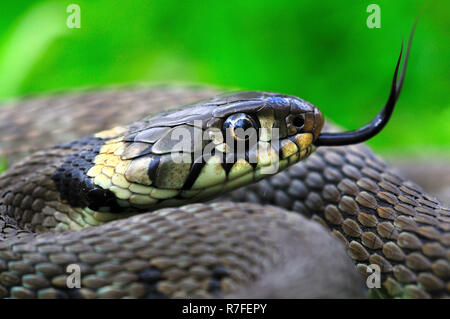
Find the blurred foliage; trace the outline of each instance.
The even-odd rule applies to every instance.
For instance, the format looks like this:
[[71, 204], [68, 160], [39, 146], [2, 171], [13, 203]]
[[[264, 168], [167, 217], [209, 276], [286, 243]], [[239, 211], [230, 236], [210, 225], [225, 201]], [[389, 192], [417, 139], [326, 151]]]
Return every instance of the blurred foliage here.
[[[109, 0], [37, 1], [2, 1], [0, 25], [0, 99], [4, 100], [29, 94], [67, 88], [135, 82], [198, 82], [233, 88], [275, 91], [297, 95], [319, 106], [325, 114], [343, 127], [354, 128], [366, 123], [385, 103], [402, 38], [406, 40], [414, 20], [422, 12], [413, 45], [403, 92], [393, 119], [383, 133], [369, 143], [383, 152], [414, 150], [425, 151], [433, 149], [450, 151], [449, 58], [449, 1], [381, 0], [374, 2], [381, 6], [381, 29], [369, 29], [366, 25], [367, 16], [366, 7], [374, 1], [289, 1], [285, 0], [173, 1], [168, 0], [118, 1]], [[71, 2], [81, 6], [81, 29], [68, 29], [66, 25], [66, 8]]]

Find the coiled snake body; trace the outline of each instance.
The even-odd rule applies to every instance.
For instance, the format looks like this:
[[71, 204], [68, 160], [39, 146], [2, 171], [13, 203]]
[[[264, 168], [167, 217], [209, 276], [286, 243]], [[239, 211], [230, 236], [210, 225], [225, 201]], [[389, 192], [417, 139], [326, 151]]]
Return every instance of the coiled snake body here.
[[[450, 292], [450, 211], [416, 185], [399, 176], [364, 145], [320, 148], [304, 160], [319, 145], [323, 120], [320, 111], [308, 102], [294, 97], [270, 93], [250, 92], [221, 96], [169, 112], [160, 113], [142, 120], [147, 114], [214, 96], [216, 92], [206, 88], [158, 87], [125, 89], [24, 100], [13, 108], [3, 108], [0, 114], [1, 152], [14, 162], [26, 151], [24, 145], [38, 149], [57, 143], [63, 143], [34, 153], [13, 165], [0, 176], [0, 298], [72, 298], [249, 297], [364, 297], [366, 292], [362, 276], [368, 276], [367, 265], [379, 265], [381, 272], [381, 295], [412, 298], [448, 297]], [[267, 146], [273, 141], [273, 128], [279, 128], [279, 142], [260, 151], [245, 142], [245, 156], [239, 159], [226, 142], [209, 132], [208, 141], [214, 141], [212, 156], [201, 162], [193, 153], [206, 145], [183, 144], [183, 150], [194, 162], [174, 164], [173, 152], [181, 151], [173, 140], [165, 138], [181, 127], [192, 133], [196, 127], [202, 134], [212, 128], [219, 132], [230, 131], [236, 140], [247, 140], [234, 129], [248, 125], [266, 129], [256, 135], [256, 145]], [[81, 288], [68, 288], [66, 266], [77, 264], [81, 271]], [[280, 163], [277, 171], [289, 167], [271, 177], [261, 171], [275, 162]], [[238, 187], [223, 200], [205, 204], [195, 203], [214, 198]], [[96, 132], [99, 128], [106, 130], [69, 143], [65, 142]], [[321, 143], [334, 139], [332, 132]], [[125, 122], [134, 122], [128, 126], [115, 126]], [[249, 160], [253, 154], [257, 160], [253, 163]]]

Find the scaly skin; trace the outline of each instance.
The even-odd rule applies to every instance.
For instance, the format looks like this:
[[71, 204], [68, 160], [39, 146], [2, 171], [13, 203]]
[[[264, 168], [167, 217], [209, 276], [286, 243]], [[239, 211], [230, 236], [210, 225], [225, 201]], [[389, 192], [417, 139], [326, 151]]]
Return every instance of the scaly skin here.
[[[250, 282], [270, 282], [263, 287], [273, 287], [282, 282], [303, 282], [290, 277], [270, 279], [282, 265], [290, 265], [295, 260], [291, 244], [310, 252], [320, 250], [325, 254], [340, 251], [338, 241], [331, 240], [320, 228], [314, 236], [307, 235], [315, 224], [285, 211], [264, 206], [225, 204], [209, 206], [197, 205], [159, 211], [109, 223], [105, 225], [58, 235], [49, 234], [33, 235], [19, 227], [25, 218], [34, 219], [41, 232], [50, 227], [71, 207], [59, 201], [56, 189], [49, 179], [54, 170], [74, 149], [53, 149], [36, 155], [0, 178], [2, 198], [17, 201], [17, 211], [1, 211], [0, 234], [4, 239], [0, 247], [0, 294], [4, 297], [154, 297], [225, 296], [251, 290]], [[365, 264], [381, 264], [384, 292], [391, 296], [416, 297], [449, 297], [449, 279], [450, 211], [425, 194], [420, 188], [391, 173], [389, 167], [362, 146], [320, 149], [306, 160], [279, 174], [230, 195], [234, 199], [274, 204], [310, 216], [324, 224], [345, 243], [360, 272], [366, 275]], [[140, 119], [145, 114], [172, 106], [173, 96], [177, 96], [176, 105], [214, 95], [210, 90], [174, 89], [169, 88], [119, 90], [107, 93], [88, 93], [79, 97], [63, 97], [31, 100], [19, 106], [24, 112], [8, 109], [0, 111], [2, 141], [1, 152], [13, 159], [25, 151], [26, 145], [38, 148], [53, 144], [56, 140], [48, 140], [54, 124], [45, 125], [52, 117], [50, 109], [55, 108], [70, 118], [75, 118], [74, 127], [63, 126], [55, 137], [61, 142], [122, 123], [124, 105], [141, 105], [135, 108], [126, 107], [129, 121]], [[348, 280], [328, 296], [335, 297], [359, 297], [361, 284], [342, 258], [338, 267]], [[83, 288], [75, 292], [66, 288], [64, 266], [78, 262], [83, 265]], [[27, 184], [25, 177], [38, 167], [48, 170], [38, 185]], [[88, 122], [90, 112], [104, 114], [102, 127], [94, 128], [95, 120]], [[320, 263], [320, 275], [336, 272], [325, 263]], [[21, 184], [22, 194], [5, 192], [8, 187]], [[252, 231], [264, 231], [270, 218], [274, 230], [252, 236]], [[301, 296], [297, 289], [295, 295], [289, 288], [277, 296]], [[43, 211], [42, 206], [33, 196], [43, 198], [49, 208]], [[284, 263], [275, 263], [277, 251]], [[328, 242], [317, 247], [319, 237]], [[184, 264], [178, 258], [196, 260]], [[216, 220], [216, 216], [226, 216], [226, 220]], [[200, 216], [202, 226], [195, 226]], [[39, 117], [29, 115], [41, 111]], [[225, 233], [213, 231], [218, 227]], [[227, 250], [220, 245], [234, 247]], [[172, 215], [185, 217], [166, 217]]]

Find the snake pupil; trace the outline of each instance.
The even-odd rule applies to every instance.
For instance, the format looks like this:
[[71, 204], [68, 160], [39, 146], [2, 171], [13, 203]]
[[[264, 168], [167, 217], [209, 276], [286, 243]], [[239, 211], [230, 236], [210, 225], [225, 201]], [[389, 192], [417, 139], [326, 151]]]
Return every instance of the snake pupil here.
[[247, 119], [238, 119], [235, 124], [235, 128], [241, 128], [245, 130], [251, 127], [252, 127], [252, 123]]
[[301, 129], [303, 127], [304, 123], [304, 118], [302, 116], [298, 116], [293, 119], [293, 123], [292, 123], [297, 129]]
[[249, 138], [249, 134], [255, 133], [246, 131], [251, 128], [256, 128], [255, 121], [250, 115], [243, 113], [235, 113], [237, 114], [230, 115], [225, 121], [223, 125], [224, 129], [227, 133], [231, 133], [234, 139], [241, 140], [246, 140]]

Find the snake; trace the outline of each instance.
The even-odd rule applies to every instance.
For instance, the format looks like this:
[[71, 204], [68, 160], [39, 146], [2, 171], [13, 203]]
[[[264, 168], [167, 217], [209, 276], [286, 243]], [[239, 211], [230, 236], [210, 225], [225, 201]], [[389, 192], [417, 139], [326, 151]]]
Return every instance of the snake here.
[[[31, 97], [4, 105], [0, 112], [1, 154], [12, 164], [0, 177], [0, 298], [363, 298], [368, 296], [398, 298], [448, 298], [450, 294], [450, 210], [416, 184], [404, 178], [362, 143], [379, 133], [391, 116], [403, 83], [409, 50], [409, 42], [400, 77], [397, 78], [402, 52], [398, 59], [388, 100], [384, 108], [370, 123], [355, 131], [343, 132], [327, 122], [318, 107], [301, 98], [277, 93], [253, 91], [222, 93], [216, 88], [203, 86], [138, 86]], [[79, 268], [80, 283], [70, 286], [73, 264]], [[378, 268], [379, 283], [369, 287], [369, 278]]]

